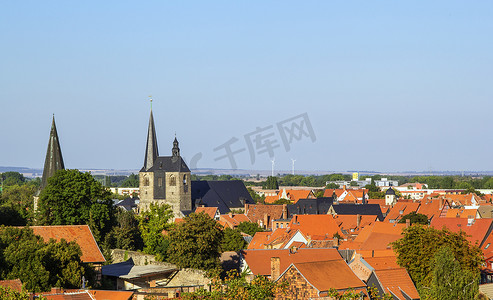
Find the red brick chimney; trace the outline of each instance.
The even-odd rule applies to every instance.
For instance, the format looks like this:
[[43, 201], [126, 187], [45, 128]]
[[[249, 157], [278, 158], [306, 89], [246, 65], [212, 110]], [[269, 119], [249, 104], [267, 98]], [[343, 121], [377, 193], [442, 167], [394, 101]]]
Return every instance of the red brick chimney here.
[[361, 219], [362, 218], [360, 214], [357, 214], [356, 218], [357, 216], [357, 228], [359, 228], [360, 227]]
[[278, 257], [271, 257], [271, 280], [273, 281], [277, 279], [280, 275], [280, 258]]
[[409, 228], [410, 226], [410, 219], [406, 219], [406, 228]]
[[287, 218], [287, 205], [285, 204], [283, 204], [282, 217], [283, 220], [286, 220]]
[[264, 217], [264, 224], [265, 228], [269, 228], [269, 217], [265, 212]]

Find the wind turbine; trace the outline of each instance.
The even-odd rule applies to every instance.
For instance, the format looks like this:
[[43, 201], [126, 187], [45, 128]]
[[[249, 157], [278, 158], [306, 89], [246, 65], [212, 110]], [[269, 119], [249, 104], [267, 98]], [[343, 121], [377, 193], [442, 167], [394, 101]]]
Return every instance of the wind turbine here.
[[274, 177], [274, 172], [275, 160], [275, 156], [272, 161], [271, 159], [272, 167], [271, 176]]
[[295, 159], [291, 159], [292, 161], [292, 175], [296, 174], [295, 173], [295, 162], [296, 160]]

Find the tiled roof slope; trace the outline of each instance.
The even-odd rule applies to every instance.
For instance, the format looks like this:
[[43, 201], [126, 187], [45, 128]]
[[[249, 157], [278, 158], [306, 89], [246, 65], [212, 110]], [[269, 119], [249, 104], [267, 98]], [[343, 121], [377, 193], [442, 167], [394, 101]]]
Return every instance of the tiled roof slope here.
[[214, 219], [216, 212], [218, 208], [216, 207], [197, 207], [195, 211], [195, 213], [199, 213], [203, 212], [207, 215]]
[[[260, 205], [250, 204], [246, 204], [245, 207], [245, 215], [253, 222], [258, 224], [259, 220], [260, 221], [264, 222], [264, 216], [268, 215], [270, 220], [281, 219], [283, 210], [283, 205], [266, 205], [258, 204]], [[268, 226], [270, 224], [263, 224]]]
[[32, 226], [30, 227], [33, 231], [35, 235], [41, 236], [46, 242], [52, 238], [59, 241], [63, 238], [68, 242], [75, 241], [80, 246], [82, 253], [81, 261], [87, 263], [99, 263], [106, 262], [98, 246], [88, 225], [60, 225], [58, 226]]
[[290, 222], [288, 228], [295, 230], [300, 230], [304, 234], [308, 236], [320, 235], [324, 235], [328, 234], [331, 236], [336, 233], [342, 236], [343, 234], [332, 215], [295, 215]]
[[401, 217], [412, 212], [416, 212], [418, 209], [420, 205], [420, 203], [412, 202], [405, 202], [397, 201], [397, 202], [391, 209], [384, 220], [388, 222], [391, 220], [399, 221]]
[[[385, 290], [391, 292], [395, 295], [400, 299], [409, 299], [408, 296], [412, 299], [420, 299], [419, 295], [410, 277], [405, 268], [395, 268], [397, 269], [375, 270], [374, 272], [380, 282]], [[402, 292], [405, 292], [404, 296]]]
[[351, 288], [355, 289], [360, 288], [365, 288], [366, 286], [353, 272], [345, 262], [345, 261], [341, 259], [335, 260], [298, 263], [293, 263], [293, 264], [308, 282], [314, 286], [318, 291], [327, 291], [330, 289], [334, 289], [339, 290]]
[[12, 280], [0, 280], [0, 286], [5, 287], [9, 287], [14, 290], [20, 292], [22, 291], [22, 283], [20, 279], [16, 279]]
[[431, 226], [439, 230], [445, 227], [451, 231], [454, 232], [464, 231], [467, 234], [466, 239], [468, 240], [473, 244], [477, 243], [481, 247], [484, 241], [489, 235], [493, 228], [493, 219], [474, 219], [470, 224], [468, 219], [462, 218], [434, 218], [431, 223]]
[[269, 276], [271, 273], [271, 257], [280, 257], [280, 273], [284, 272], [290, 264], [294, 263], [315, 262], [331, 260], [342, 260], [341, 256], [335, 248], [322, 249], [306, 248], [300, 248], [294, 253], [289, 249], [274, 249], [252, 250], [244, 250], [241, 254], [250, 268], [251, 272], [255, 275], [260, 275]]

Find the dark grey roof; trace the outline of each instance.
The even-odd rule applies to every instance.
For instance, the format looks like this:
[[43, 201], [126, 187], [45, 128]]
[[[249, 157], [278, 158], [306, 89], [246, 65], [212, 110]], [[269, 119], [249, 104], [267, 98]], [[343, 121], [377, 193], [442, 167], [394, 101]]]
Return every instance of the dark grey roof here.
[[346, 204], [340, 203], [332, 205], [332, 207], [337, 214], [342, 215], [377, 215], [377, 217], [380, 221], [384, 220], [379, 204]]
[[135, 266], [131, 257], [129, 260], [119, 263], [102, 266], [102, 275], [122, 278], [127, 279], [139, 278], [157, 274], [170, 273], [179, 269], [171, 266], [155, 265]]
[[47, 184], [48, 178], [54, 175], [56, 171], [64, 169], [64, 164], [56, 128], [54, 116], [53, 115], [52, 123], [47, 151], [45, 161], [41, 183], [39, 191], [41, 191]]
[[149, 170], [153, 165], [155, 161], [158, 157], [159, 156], [158, 149], [157, 139], [155, 129], [152, 111], [152, 109], [150, 113], [148, 131], [146, 149], [144, 164], [143, 169], [141, 170], [145, 171]]
[[391, 187], [388, 189], [387, 190], [385, 194], [388, 195], [396, 195], [395, 191], [391, 188], [393, 187]]
[[190, 170], [181, 156], [159, 156], [154, 162], [153, 166], [149, 169], [145, 170], [146, 169], [142, 168], [141, 172], [150, 172], [157, 171], [161, 170], [167, 172], [190, 172]]
[[333, 203], [333, 197], [322, 197], [315, 199], [299, 199], [295, 204], [291, 204], [287, 205], [288, 215], [289, 218], [294, 215], [305, 214], [327, 214], [328, 210]]
[[251, 197], [243, 182], [239, 180], [234, 180], [230, 181], [192, 181], [191, 185], [192, 197], [192, 203], [195, 205], [204, 205], [208, 207], [218, 207], [221, 214], [226, 214], [233, 208], [240, 208], [244, 207], [244, 204], [255, 204], [254, 200]]
[[136, 198], [127, 198], [123, 200], [122, 200], [115, 204], [116, 207], [120, 207], [126, 210], [127, 211], [131, 211], [132, 209], [137, 207], [137, 205], [135, 201], [138, 199]]

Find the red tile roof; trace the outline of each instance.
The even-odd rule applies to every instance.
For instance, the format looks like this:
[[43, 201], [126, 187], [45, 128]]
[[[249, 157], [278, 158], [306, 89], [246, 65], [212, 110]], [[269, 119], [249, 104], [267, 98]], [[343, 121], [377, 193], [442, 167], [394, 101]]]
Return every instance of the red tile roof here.
[[[265, 215], [269, 217], [269, 221], [279, 219], [282, 217], [283, 205], [253, 205], [245, 204], [245, 215], [253, 222], [258, 224], [260, 221], [264, 222]], [[270, 224], [263, 224], [269, 228]]]
[[255, 275], [260, 275], [269, 276], [271, 273], [271, 257], [280, 257], [280, 273], [284, 272], [291, 263], [316, 262], [330, 260], [342, 259], [337, 249], [333, 248], [316, 249], [314, 248], [301, 248], [293, 253], [288, 249], [274, 249], [252, 250], [245, 250], [241, 253], [251, 272]]
[[350, 289], [366, 288], [365, 283], [360, 280], [353, 272], [345, 262], [343, 259], [337, 259], [336, 260], [295, 263], [289, 267], [295, 267], [311, 285], [319, 291], [327, 291], [331, 289], [341, 290]]
[[380, 250], [391, 249], [390, 243], [394, 242], [402, 237], [402, 231], [406, 226], [406, 224], [399, 224], [383, 222], [377, 222], [372, 225], [366, 226], [355, 239], [354, 241], [362, 244], [358, 250]]
[[409, 202], [397, 201], [397, 203], [392, 207], [390, 211], [387, 215], [385, 219], [386, 222], [389, 222], [391, 220], [395, 220], [396, 222], [401, 219], [401, 217], [412, 212], [416, 212], [418, 209], [420, 205], [420, 203], [414, 202]]
[[0, 280], [0, 286], [7, 287], [9, 287], [14, 290], [20, 292], [22, 291], [22, 283], [20, 279], [16, 279], [12, 280]]
[[383, 270], [400, 268], [402, 267], [397, 264], [397, 260], [396, 256], [383, 256], [379, 257], [368, 257], [363, 259], [375, 270]]
[[378, 279], [381, 284], [386, 291], [384, 292], [391, 292], [395, 295], [401, 299], [409, 299], [402, 294], [403, 292], [412, 299], [419, 299], [420, 297], [410, 277], [405, 268], [394, 268], [396, 269], [375, 270], [374, 272]]
[[247, 216], [246, 216], [243, 214], [224, 214], [220, 216], [220, 221], [225, 222], [227, 223], [230, 228], [234, 228], [238, 226], [240, 223], [245, 222], [250, 222], [250, 221]]
[[[341, 229], [342, 230], [348, 230], [352, 229], [361, 228], [367, 225], [369, 225], [377, 221], [377, 216], [375, 215], [335, 215], [334, 218], [336, 222]], [[358, 227], [357, 225], [357, 219], [360, 218], [360, 223]]]
[[447, 210], [449, 206], [449, 205], [447, 200], [441, 199], [434, 199], [427, 197], [426, 197], [421, 200], [421, 204], [417, 212], [418, 213], [423, 214], [427, 216], [429, 220], [433, 219], [435, 217], [439, 217], [445, 205]]
[[474, 218], [476, 217], [477, 209], [473, 209], [455, 208], [450, 208], [444, 217], [449, 218], [467, 218], [471, 217]]
[[94, 300], [127, 300], [132, 299], [134, 291], [123, 291], [101, 290], [80, 290], [70, 289], [64, 290], [52, 289], [52, 291], [48, 292], [41, 293], [46, 299], [51, 300], [83, 300], [87, 299]]
[[332, 237], [337, 232], [341, 237], [343, 234], [332, 215], [295, 215], [290, 222], [288, 226], [291, 229], [299, 230], [307, 236], [321, 235], [325, 235], [327, 234]]
[[199, 213], [203, 212], [207, 215], [214, 219], [217, 211], [219, 209], [216, 207], [197, 207], [195, 211], [195, 213]]
[[468, 225], [469, 220], [464, 218], [434, 218], [431, 223], [431, 226], [439, 230], [445, 227], [451, 231], [456, 233], [462, 231], [466, 232], [466, 237], [473, 245], [477, 242], [480, 247], [482, 246], [484, 241], [487, 237], [487, 234], [491, 232], [493, 221], [491, 218], [485, 219], [474, 219], [472, 224]]
[[265, 244], [268, 243], [268, 238], [271, 234], [271, 232], [257, 232], [253, 237], [253, 238], [249, 244], [248, 245], [247, 249], [265, 249]]
[[63, 238], [68, 242], [75, 241], [80, 246], [82, 253], [81, 261], [87, 263], [101, 263], [106, 261], [100, 250], [96, 242], [88, 225], [60, 225], [58, 226], [32, 226], [30, 227], [33, 231], [35, 235], [41, 236], [46, 242], [52, 238], [59, 242]]

